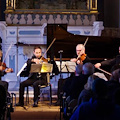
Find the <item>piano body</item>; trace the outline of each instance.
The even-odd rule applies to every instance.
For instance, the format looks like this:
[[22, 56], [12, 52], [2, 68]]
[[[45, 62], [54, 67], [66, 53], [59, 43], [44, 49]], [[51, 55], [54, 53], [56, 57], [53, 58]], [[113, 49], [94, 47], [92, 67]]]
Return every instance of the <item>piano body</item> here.
[[54, 38], [56, 38], [55, 42], [53, 44], [49, 50], [48, 49], [47, 55], [51, 57], [53, 59], [54, 55], [57, 58], [59, 58], [59, 54], [58, 51], [63, 50], [63, 58], [69, 58], [67, 59], [74, 57], [72, 56], [76, 54], [76, 45], [79, 44], [84, 44], [85, 41], [87, 37], [89, 37], [88, 42], [86, 44], [85, 49], [86, 47], [86, 52], [91, 59], [97, 60], [107, 58], [112, 58], [118, 54], [118, 48], [120, 44], [120, 38], [107, 37], [103, 36], [89, 36], [75, 35], [68, 32], [67, 33], [67, 28], [65, 24], [48, 24], [47, 27], [47, 46], [49, 46], [51, 42], [52, 42]]
[[70, 60], [70, 58], [74, 58], [73, 57], [76, 53], [76, 45], [79, 44], [84, 44], [85, 41], [87, 37], [89, 37], [88, 42], [87, 42], [85, 47], [86, 49], [86, 54], [90, 57], [92, 62], [95, 63], [103, 61], [105, 59], [109, 59], [115, 57], [118, 53], [118, 48], [120, 44], [120, 38], [107, 37], [103, 36], [91, 36], [75, 35], [68, 32], [67, 31], [67, 25], [65, 24], [48, 24], [47, 27], [47, 46], [49, 46], [53, 40], [55, 38], [56, 38], [55, 42], [53, 44], [50, 49], [49, 49], [47, 53], [47, 57], [50, 57], [51, 60], [54, 60], [54, 56], [58, 61], [60, 57], [60, 53], [59, 55], [58, 51], [63, 50], [62, 56], [62, 60]]

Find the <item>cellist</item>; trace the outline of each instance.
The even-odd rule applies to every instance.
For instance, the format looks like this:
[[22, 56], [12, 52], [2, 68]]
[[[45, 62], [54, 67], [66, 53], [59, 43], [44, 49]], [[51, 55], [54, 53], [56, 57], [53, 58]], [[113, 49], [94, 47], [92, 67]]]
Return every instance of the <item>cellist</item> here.
[[28, 73], [28, 79], [20, 83], [19, 94], [19, 101], [16, 106], [22, 106], [23, 108], [24, 104], [24, 91], [25, 87], [33, 85], [34, 92], [34, 96], [33, 100], [34, 102], [33, 107], [37, 107], [38, 105], [38, 96], [40, 91], [39, 90], [39, 86], [37, 85], [46, 85], [47, 83], [47, 74], [45, 73], [30, 73], [31, 65], [32, 64], [39, 64], [43, 62], [48, 62], [47, 59], [45, 59], [42, 55], [42, 50], [39, 46], [35, 46], [34, 49], [32, 58], [27, 60], [27, 65], [25, 69], [25, 73]]

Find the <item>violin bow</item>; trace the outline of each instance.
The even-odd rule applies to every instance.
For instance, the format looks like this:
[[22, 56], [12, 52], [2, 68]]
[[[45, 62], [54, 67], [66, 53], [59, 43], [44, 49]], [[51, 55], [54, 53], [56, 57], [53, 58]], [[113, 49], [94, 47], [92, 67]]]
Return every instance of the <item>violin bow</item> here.
[[3, 64], [7, 56], [9, 51], [11, 48], [13, 44], [12, 41], [7, 51], [3, 60]]
[[45, 55], [50, 48], [55, 41], [56, 39], [55, 37], [53, 40], [43, 55], [40, 59], [41, 60]]
[[88, 36], [84, 44], [84, 48], [89, 38]]
[[96, 68], [99, 70], [111, 76], [112, 76], [112, 74], [100, 68]]

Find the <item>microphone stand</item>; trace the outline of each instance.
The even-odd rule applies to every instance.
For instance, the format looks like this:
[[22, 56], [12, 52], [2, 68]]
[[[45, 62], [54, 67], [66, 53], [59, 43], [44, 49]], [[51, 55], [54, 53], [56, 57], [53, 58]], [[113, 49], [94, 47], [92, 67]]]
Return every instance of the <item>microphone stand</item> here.
[[62, 71], [61, 67], [62, 65], [62, 54], [63, 50], [61, 50], [57, 52], [60, 53], [60, 79], [62, 79], [63, 78], [61, 72], [62, 74], [61, 70]]

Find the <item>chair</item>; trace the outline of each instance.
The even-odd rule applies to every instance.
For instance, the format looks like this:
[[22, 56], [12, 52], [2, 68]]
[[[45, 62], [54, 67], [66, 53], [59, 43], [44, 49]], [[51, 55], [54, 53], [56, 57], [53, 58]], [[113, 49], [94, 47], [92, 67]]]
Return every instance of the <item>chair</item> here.
[[41, 96], [43, 96], [45, 90], [49, 88], [49, 96], [50, 106], [52, 103], [52, 86], [50, 82], [50, 76], [48, 72], [47, 74], [47, 83], [49, 84], [45, 85], [39, 85], [40, 89], [40, 93], [39, 97], [41, 98]]
[[[49, 94], [50, 106], [52, 103], [52, 87], [50, 81], [50, 76], [48, 72], [47, 74], [47, 85], [39, 85], [40, 89], [40, 95], [37, 97], [41, 98], [41, 96], [43, 96], [45, 90], [49, 88]], [[26, 104], [29, 104], [29, 87], [28, 85], [26, 88]], [[32, 87], [34, 86], [29, 86], [31, 87]]]

